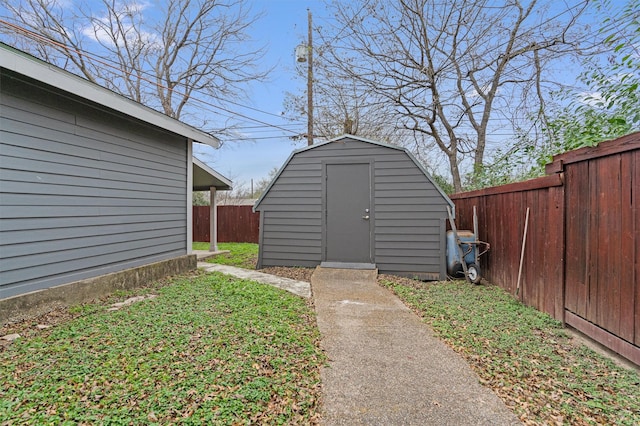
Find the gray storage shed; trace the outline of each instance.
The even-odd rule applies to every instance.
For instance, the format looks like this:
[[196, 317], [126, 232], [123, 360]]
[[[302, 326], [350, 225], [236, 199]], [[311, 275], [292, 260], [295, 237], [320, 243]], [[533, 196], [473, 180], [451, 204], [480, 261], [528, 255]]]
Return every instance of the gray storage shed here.
[[296, 266], [313, 267], [318, 265], [340, 267], [378, 268], [379, 272], [434, 280], [446, 278], [445, 247], [446, 206], [454, 207], [452, 202], [411, 154], [406, 149], [349, 135], [345, 135], [326, 142], [294, 151], [254, 206], [254, 210], [260, 212], [260, 245], [258, 268], [273, 266]]

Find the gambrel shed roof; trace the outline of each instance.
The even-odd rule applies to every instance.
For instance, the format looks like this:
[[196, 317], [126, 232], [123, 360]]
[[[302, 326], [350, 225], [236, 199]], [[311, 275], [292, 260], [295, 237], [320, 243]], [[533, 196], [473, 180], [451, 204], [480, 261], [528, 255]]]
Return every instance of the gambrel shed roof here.
[[345, 135], [338, 136], [327, 141], [293, 151], [289, 156], [283, 165], [262, 194], [257, 200], [254, 205], [254, 211], [259, 210], [259, 205], [266, 196], [294, 156], [299, 153], [315, 149], [324, 145], [347, 138], [370, 144], [404, 152], [411, 160], [415, 165], [435, 187], [448, 203], [453, 211], [455, 211], [455, 205], [444, 192], [435, 182], [431, 176], [420, 162], [405, 148], [397, 145], [393, 145], [380, 142], [358, 136], [345, 134]]

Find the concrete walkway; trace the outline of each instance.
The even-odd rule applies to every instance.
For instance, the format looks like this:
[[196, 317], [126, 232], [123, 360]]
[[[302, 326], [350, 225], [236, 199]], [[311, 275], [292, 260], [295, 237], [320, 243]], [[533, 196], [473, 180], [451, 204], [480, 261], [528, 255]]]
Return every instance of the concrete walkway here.
[[323, 396], [323, 421], [325, 425], [502, 425], [521, 424], [517, 418], [491, 390], [480, 385], [477, 377], [461, 357], [435, 337], [429, 328], [394, 295], [376, 283], [376, 271], [369, 271], [317, 268], [312, 277], [311, 282], [318, 324], [322, 337], [322, 344], [329, 358], [329, 365], [322, 370]]
[[228, 250], [208, 251], [210, 250], [193, 250], [192, 253], [196, 255], [198, 261], [203, 261], [210, 258], [218, 256], [222, 254], [230, 253], [230, 251]]
[[212, 272], [219, 272], [237, 277], [243, 279], [256, 281], [274, 286], [290, 292], [299, 296], [307, 298], [311, 298], [311, 291], [309, 283], [263, 273], [253, 270], [245, 269], [226, 265], [203, 262], [197, 262], [197, 268]]

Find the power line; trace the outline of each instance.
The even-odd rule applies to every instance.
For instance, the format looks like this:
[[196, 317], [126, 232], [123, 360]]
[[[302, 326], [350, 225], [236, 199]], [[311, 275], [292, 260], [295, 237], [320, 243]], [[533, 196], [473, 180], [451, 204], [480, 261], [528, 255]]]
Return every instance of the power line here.
[[[47, 43], [55, 48], [63, 49], [85, 57], [94, 63], [130, 76], [133, 71], [143, 75], [151, 75], [143, 70], [133, 69], [130, 71], [124, 70], [116, 65], [112, 64], [110, 60], [93, 53], [78, 49], [60, 42], [53, 40], [48, 37], [7, 21], [0, 19], [0, 23], [20, 35]], [[241, 117], [253, 122], [260, 123], [263, 127], [274, 128], [286, 132], [296, 134], [300, 133], [281, 126], [263, 121], [229, 109], [197, 97], [189, 96], [189, 99], [230, 114], [227, 118], [234, 118]], [[170, 92], [185, 96], [185, 94], [175, 89], [169, 88], [144, 77], [136, 76], [141, 80], [151, 85], [159, 87]], [[256, 108], [244, 105], [234, 101], [226, 100], [228, 103], [265, 114], [275, 116], [281, 118], [279, 115], [260, 110]]]

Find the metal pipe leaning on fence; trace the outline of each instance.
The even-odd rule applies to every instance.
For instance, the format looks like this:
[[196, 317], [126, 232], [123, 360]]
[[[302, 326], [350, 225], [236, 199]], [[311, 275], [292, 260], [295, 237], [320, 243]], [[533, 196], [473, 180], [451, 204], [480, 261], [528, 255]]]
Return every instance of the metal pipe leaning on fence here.
[[529, 217], [530, 209], [531, 208], [527, 207], [525, 222], [523, 234], [523, 239], [520, 258], [519, 269], [518, 273], [516, 291], [516, 295], [519, 294], [521, 278], [523, 266], [527, 235]]

